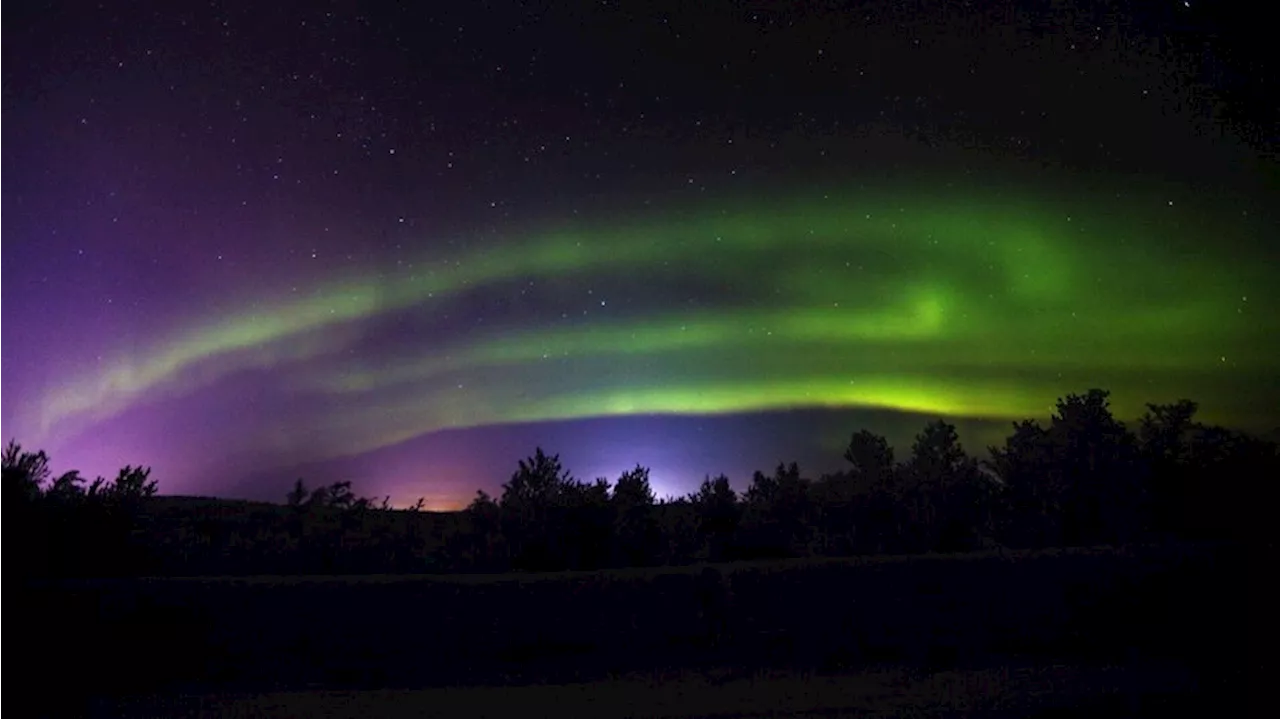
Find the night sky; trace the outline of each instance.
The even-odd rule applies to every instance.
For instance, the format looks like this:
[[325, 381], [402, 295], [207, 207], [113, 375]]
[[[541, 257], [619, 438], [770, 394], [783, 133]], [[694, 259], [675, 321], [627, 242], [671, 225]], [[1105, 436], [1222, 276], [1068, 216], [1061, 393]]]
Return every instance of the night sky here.
[[1280, 424], [1277, 119], [1274, 64], [1244, 8], [1209, 2], [849, 3], [734, 2], [152, 2], [6, 3], [3, 18], [3, 436], [51, 453], [54, 469], [109, 475], [125, 463], [151, 465], [164, 493], [280, 499], [293, 480], [353, 480], [357, 493], [448, 509], [508, 479], [516, 461], [541, 444], [584, 480], [647, 464], [659, 495], [688, 492], [707, 474], [727, 473], [742, 488], [753, 471], [796, 459], [808, 475], [837, 468], [849, 433], [865, 427], [888, 436], [902, 454], [926, 420], [948, 417], [974, 452], [1002, 438], [1013, 420], [1050, 415], [1056, 397], [1097, 386], [1111, 389], [1117, 415], [1133, 420], [1148, 401], [1199, 400], [1205, 419], [1265, 433]]

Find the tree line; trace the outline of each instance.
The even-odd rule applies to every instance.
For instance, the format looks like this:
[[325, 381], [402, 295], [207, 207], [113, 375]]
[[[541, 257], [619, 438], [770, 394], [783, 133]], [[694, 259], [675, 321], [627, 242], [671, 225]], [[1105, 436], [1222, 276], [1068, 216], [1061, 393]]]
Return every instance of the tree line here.
[[23, 536], [32, 540], [23, 568], [34, 575], [119, 574], [446, 572], [547, 571], [768, 558], [938, 552], [1130, 543], [1172, 538], [1265, 541], [1257, 501], [1280, 473], [1280, 452], [1274, 442], [1196, 420], [1197, 404], [1186, 399], [1169, 405], [1151, 405], [1132, 429], [1111, 414], [1108, 392], [1098, 389], [1060, 399], [1047, 425], [1034, 420], [1015, 423], [1011, 434], [982, 459], [964, 450], [954, 426], [942, 420], [927, 423], [901, 460], [884, 437], [865, 430], [854, 432], [844, 452], [844, 470], [806, 478], [796, 463], [781, 463], [770, 473], [756, 471], [744, 493], [735, 491], [727, 476], [708, 477], [687, 497], [656, 500], [645, 467], [638, 465], [614, 480], [580, 481], [542, 448], [523, 460], [495, 498], [482, 490], [462, 513], [391, 509], [387, 501], [356, 496], [349, 481], [311, 489], [298, 479], [282, 506], [256, 510], [234, 519], [182, 515], [179, 522], [160, 522], [150, 509], [157, 486], [148, 469], [125, 467], [116, 479], [87, 482], [74, 471], [53, 479], [44, 452], [28, 453], [11, 441], [3, 456], [3, 479], [12, 507], [20, 507]]

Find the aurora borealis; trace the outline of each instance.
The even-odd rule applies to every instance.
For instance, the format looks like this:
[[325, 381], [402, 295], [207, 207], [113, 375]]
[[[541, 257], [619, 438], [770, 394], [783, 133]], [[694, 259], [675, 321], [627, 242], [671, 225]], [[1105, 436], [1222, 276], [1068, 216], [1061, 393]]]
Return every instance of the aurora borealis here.
[[[838, 467], [839, 444], [866, 425], [902, 446], [927, 418], [955, 420], [974, 449], [999, 439], [1013, 420], [1047, 416], [1057, 396], [1097, 386], [1112, 389], [1116, 414], [1133, 420], [1147, 401], [1199, 400], [1206, 419], [1266, 432], [1277, 424], [1275, 215], [1267, 200], [1276, 168], [1225, 129], [1206, 140], [1200, 115], [1166, 110], [1192, 83], [1163, 88], [1163, 105], [1138, 119], [1067, 123], [1074, 139], [1037, 152], [992, 148], [939, 131], [900, 132], [893, 118], [853, 106], [811, 102], [836, 124], [805, 133], [775, 132], [778, 110], [764, 99], [725, 110], [708, 94], [705, 109], [656, 107], [639, 119], [622, 108], [641, 88], [556, 119], [540, 103], [568, 102], [569, 75], [550, 74], [518, 101], [501, 92], [491, 68], [516, 66], [517, 48], [486, 49], [486, 30], [454, 49], [487, 68], [479, 99], [418, 113], [396, 99], [465, 95], [458, 84], [362, 86], [361, 113], [328, 98], [349, 97], [331, 86], [310, 105], [228, 60], [211, 71], [229, 90], [188, 73], [204, 44], [181, 56], [174, 39], [147, 24], [90, 48], [124, 44], [150, 58], [166, 46], [171, 57], [100, 122], [67, 109], [75, 100], [126, 92], [89, 61], [46, 91], [15, 90], [6, 65], [6, 111], [16, 108], [18, 130], [5, 125], [5, 218], [4, 249], [4, 433], [91, 473], [138, 461], [155, 466], [163, 492], [275, 497], [296, 476], [353, 479], [362, 492], [447, 507], [503, 481], [516, 459], [541, 443], [587, 478], [647, 463], [661, 492], [686, 492], [707, 473], [739, 474], [795, 458], [817, 470]], [[1041, 101], [1045, 116], [1110, 91], [1081, 85], [1055, 101], [1008, 98], [983, 108], [999, 120]], [[329, 84], [409, 71], [371, 49], [370, 69], [318, 72]], [[335, 6], [328, 14], [337, 46], [360, 56], [340, 28], [378, 22]], [[277, 37], [282, 77], [319, 57]], [[1118, 150], [1104, 162], [1084, 162], [1070, 149], [1103, 137]], [[611, 84], [640, 84], [651, 70], [606, 65]], [[201, 122], [236, 141], [216, 150], [192, 138]], [[562, 156], [536, 171], [524, 168], [551, 140]], [[1093, 62], [1125, 63], [1124, 52], [1098, 46]], [[1152, 65], [1154, 74], [1178, 79], [1176, 57]], [[980, 125], [987, 136], [1015, 134], [1008, 120]], [[32, 63], [55, 77], [54, 50], [45, 50]], [[169, 88], [168, 71], [193, 84], [189, 97]], [[1047, 74], [1065, 61], [1050, 53], [1033, 55]], [[902, 68], [882, 82], [907, 87], [917, 80]], [[139, 137], [145, 124], [184, 131]], [[306, 15], [272, 15], [268, 28]], [[551, 18], [541, 33], [568, 33]], [[483, 137], [470, 128], [507, 123]], [[1158, 151], [1177, 140], [1180, 158]], [[199, 104], [228, 100], [220, 113]], [[105, 126], [80, 140], [68, 133]]]

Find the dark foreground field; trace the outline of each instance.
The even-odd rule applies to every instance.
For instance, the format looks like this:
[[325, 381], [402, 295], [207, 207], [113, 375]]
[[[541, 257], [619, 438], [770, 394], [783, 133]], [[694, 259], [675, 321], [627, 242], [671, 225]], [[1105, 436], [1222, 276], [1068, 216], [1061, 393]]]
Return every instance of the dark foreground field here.
[[1251, 675], [1263, 671], [1250, 602], [1259, 600], [1247, 555], [1224, 545], [1168, 546], [849, 560], [811, 560], [698, 567], [514, 576], [104, 580], [39, 584], [23, 596], [22, 617], [37, 627], [19, 647], [10, 633], [10, 657], [22, 656], [24, 677], [8, 672], [11, 701], [25, 693], [54, 715], [95, 706], [100, 713], [161, 716], [395, 716], [582, 716], [955, 715], [1167, 715], [1170, 708], [1244, 714]]
[[1203, 696], [1192, 673], [1179, 664], [1146, 664], [1134, 666], [1026, 666], [923, 672], [883, 667], [831, 675], [774, 672], [727, 678], [715, 671], [658, 677], [631, 677], [587, 683], [556, 685], [406, 690], [325, 691], [155, 697], [122, 701], [102, 706], [112, 714], [136, 717], [305, 717], [323, 719], [375, 717], [672, 717], [955, 717], [1087, 716], [1091, 719], [1137, 716], [1164, 717], [1216, 713], [1222, 706]]

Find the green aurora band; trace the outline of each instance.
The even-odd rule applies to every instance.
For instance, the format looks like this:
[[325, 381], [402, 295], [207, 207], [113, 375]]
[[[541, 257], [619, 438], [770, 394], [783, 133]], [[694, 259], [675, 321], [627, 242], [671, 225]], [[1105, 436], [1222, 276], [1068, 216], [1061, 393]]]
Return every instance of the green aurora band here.
[[[46, 397], [40, 419], [44, 430], [98, 421], [159, 396], [180, 396], [250, 368], [278, 370], [292, 391], [340, 400], [346, 410], [279, 431], [322, 433], [334, 454], [369, 450], [433, 431], [502, 423], [630, 414], [708, 414], [819, 407], [892, 409], [943, 416], [1010, 420], [1047, 415], [1055, 397], [1094, 386], [1112, 388], [1118, 414], [1133, 419], [1147, 402], [1189, 397], [1203, 401], [1207, 418], [1253, 428], [1266, 421], [1273, 397], [1253, 390], [1275, 367], [1265, 338], [1275, 334], [1274, 293], [1265, 264], [1221, 248], [1252, 239], [1246, 223], [1211, 224], [1202, 208], [1174, 207], [1158, 197], [1082, 198], [1020, 192], [924, 192], [811, 192], [802, 199], [678, 211], [659, 217], [523, 232], [517, 242], [449, 257], [429, 257], [409, 268], [384, 268], [319, 284], [302, 299], [265, 300], [205, 319], [135, 355], [119, 355], [104, 371], [77, 378]], [[582, 315], [509, 327], [497, 323], [386, 352], [360, 352], [362, 328], [381, 316], [464, 311], [464, 297], [486, 292], [509, 297], [530, 286], [586, 305]], [[660, 295], [608, 305], [608, 287], [670, 277], [714, 289], [719, 302], [694, 306]]]

